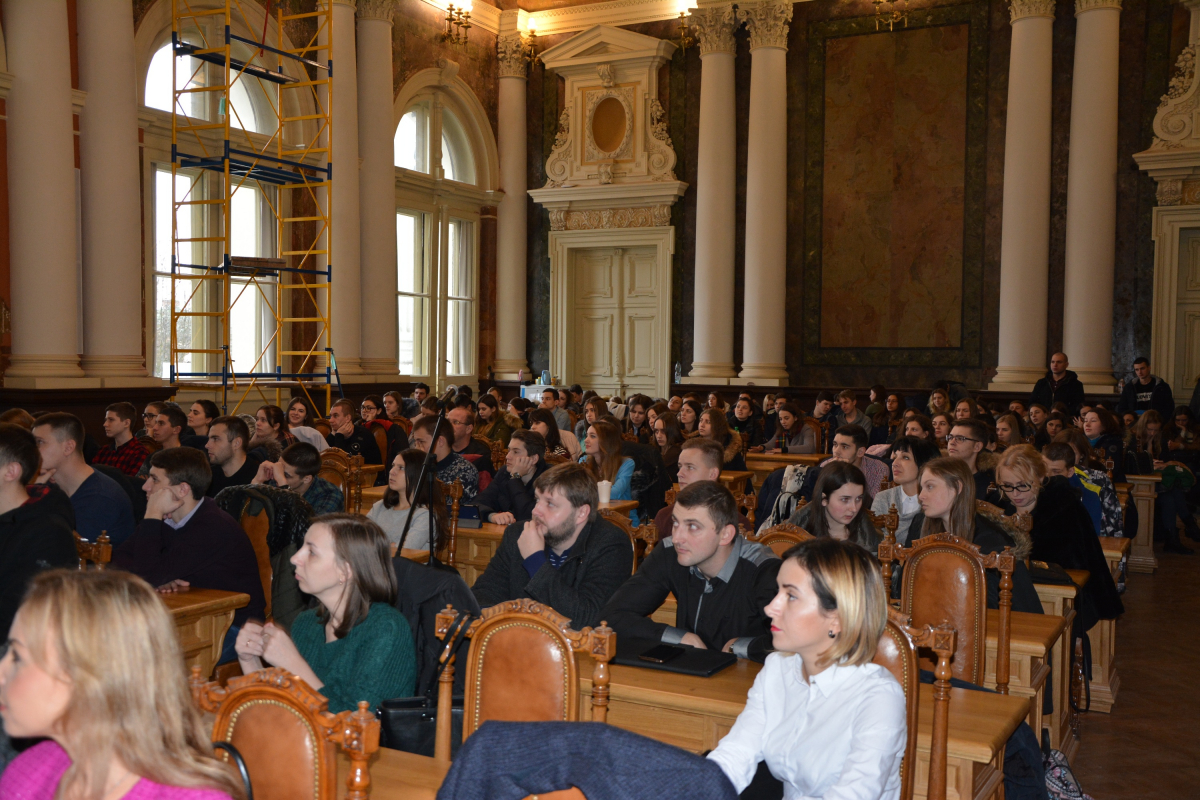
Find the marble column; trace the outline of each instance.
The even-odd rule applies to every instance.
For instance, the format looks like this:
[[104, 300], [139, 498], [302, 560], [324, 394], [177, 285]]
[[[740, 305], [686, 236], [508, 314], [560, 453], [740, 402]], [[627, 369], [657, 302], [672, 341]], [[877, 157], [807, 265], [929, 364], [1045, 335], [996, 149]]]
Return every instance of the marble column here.
[[398, 374], [398, 329], [395, 291], [397, 258], [395, 196], [392, 43], [394, 0], [358, 0], [357, 34], [359, 134], [358, 139], [362, 166], [360, 181], [361, 222], [361, 284], [362, 370], [380, 379], [393, 378]]
[[742, 368], [738, 378], [761, 385], [786, 385], [789, 379], [785, 362], [786, 261], [787, 227], [787, 77], [786, 70], [787, 38], [792, 12], [791, 0], [766, 0], [755, 5], [739, 7], [738, 15], [749, 30], [752, 57], [747, 162], [744, 327]]
[[332, 151], [333, 179], [329, 194], [331, 216], [330, 261], [332, 268], [331, 310], [332, 345], [341, 377], [361, 375], [361, 270], [358, 109], [355, 32], [355, 0], [321, 0], [332, 3], [333, 17], [331, 25], [333, 70], [332, 103]]
[[1028, 391], [1044, 375], [1046, 367], [1048, 269], [1049, 263], [1052, 64], [1052, 31], [1055, 9], [1054, 0], [1014, 0], [1010, 7], [1012, 31], [1005, 147], [998, 356], [998, 366], [991, 390]]
[[733, 352], [734, 333], [733, 302], [735, 285], [736, 185], [735, 30], [737, 26], [732, 5], [693, 10], [689, 16], [699, 39], [701, 64], [700, 116], [697, 161], [696, 201], [697, 208], [693, 341], [693, 361], [686, 383], [724, 383], [735, 376]]
[[498, 150], [501, 187], [504, 195], [497, 208], [496, 360], [493, 368], [499, 380], [516, 380], [521, 369], [530, 374], [526, 353], [527, 237], [527, 116], [526, 112], [527, 64], [522, 53], [521, 32], [517, 30], [498, 37], [499, 80], [498, 97]]
[[1112, 321], [1115, 251], [1120, 0], [1076, 0], [1076, 36], [1072, 92], [1067, 192], [1064, 309], [1064, 349], [1080, 379], [1090, 391], [1111, 391], [1114, 384], [1112, 357]]
[[84, 380], [79, 357], [79, 299], [78, 250], [70, 46], [66, 0], [7, 0], [2, 8], [8, 67], [14, 78], [7, 102], [12, 325], [12, 357], [4, 380], [6, 388], [64, 388], [100, 384], [99, 379]]

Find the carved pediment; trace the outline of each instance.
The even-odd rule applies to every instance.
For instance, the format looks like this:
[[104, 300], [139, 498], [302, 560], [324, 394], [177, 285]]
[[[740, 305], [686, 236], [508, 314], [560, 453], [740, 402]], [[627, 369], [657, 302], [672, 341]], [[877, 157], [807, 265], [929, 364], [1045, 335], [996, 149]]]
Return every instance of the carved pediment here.
[[655, 58], [670, 59], [677, 47], [673, 42], [610, 26], [597, 25], [557, 45], [548, 49], [541, 54], [541, 59], [547, 68], [559, 72], [573, 64], [584, 64], [614, 56], [625, 58]]

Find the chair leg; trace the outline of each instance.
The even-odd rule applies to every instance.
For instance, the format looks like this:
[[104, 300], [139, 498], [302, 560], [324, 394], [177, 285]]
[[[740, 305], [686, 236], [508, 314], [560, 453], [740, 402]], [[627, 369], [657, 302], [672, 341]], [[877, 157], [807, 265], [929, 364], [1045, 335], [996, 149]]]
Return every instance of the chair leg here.
[[438, 704], [438, 709], [435, 732], [435, 749], [434, 758], [443, 761], [451, 761], [452, 713], [452, 699], [455, 668], [454, 663], [454, 654], [449, 654], [447, 665], [439, 679]]

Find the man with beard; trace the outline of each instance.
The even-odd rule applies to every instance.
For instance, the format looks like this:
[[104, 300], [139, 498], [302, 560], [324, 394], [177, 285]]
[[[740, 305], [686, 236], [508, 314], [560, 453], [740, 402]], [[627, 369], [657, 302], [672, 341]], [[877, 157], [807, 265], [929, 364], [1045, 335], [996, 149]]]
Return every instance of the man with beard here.
[[595, 482], [581, 464], [565, 463], [543, 472], [534, 482], [536, 501], [530, 521], [509, 524], [494, 557], [471, 588], [481, 607], [486, 608], [508, 600], [529, 598], [544, 604], [570, 619], [572, 629], [600, 625], [600, 610], [630, 574], [633, 561], [632, 543], [623, 531], [598, 515], [598, 496]]

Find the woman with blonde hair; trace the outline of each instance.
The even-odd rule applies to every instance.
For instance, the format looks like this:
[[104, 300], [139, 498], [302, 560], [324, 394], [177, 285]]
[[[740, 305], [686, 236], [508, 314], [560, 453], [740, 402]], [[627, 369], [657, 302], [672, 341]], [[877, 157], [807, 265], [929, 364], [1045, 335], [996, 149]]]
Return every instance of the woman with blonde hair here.
[[[1013, 610], [1032, 613], [1043, 613], [1041, 603], [1023, 560], [1028, 556], [1030, 544], [1027, 538], [1012, 534], [986, 516], [978, 512], [975, 495], [975, 480], [965, 462], [954, 457], [943, 457], [927, 462], [921, 472], [919, 494], [920, 511], [910, 523], [909, 541], [932, 534], [951, 533], [977, 546], [984, 555], [1011, 547], [1016, 557], [1016, 564], [1013, 576]], [[987, 607], [995, 609], [999, 604], [999, 573], [995, 570], [987, 570]]]
[[930, 394], [928, 404], [929, 413], [931, 417], [938, 414], [951, 412], [948, 393], [943, 388], [935, 388]]
[[9, 633], [7, 651], [0, 661], [0, 714], [9, 737], [48, 737], [16, 758], [0, 778], [0, 797], [36, 800], [59, 798], [74, 800], [240, 800], [245, 794], [237, 774], [214, 757], [209, 735], [192, 701], [183, 657], [172, 618], [152, 587], [140, 578], [118, 571], [57, 570], [41, 573], [32, 582]]
[[[633, 459], [622, 455], [622, 435], [618, 426], [613, 422], [601, 419], [589, 426], [584, 442], [584, 453], [578, 461], [585, 466], [592, 478], [598, 482], [603, 480], [611, 482], [610, 500], [633, 500], [631, 482], [635, 467]], [[633, 525], [637, 525], [637, 512], [633, 511], [630, 515]]]
[[878, 563], [873, 555], [855, 544], [821, 537], [796, 545], [784, 553], [777, 577], [778, 593], [764, 610], [770, 618], [774, 652], [767, 656], [734, 726], [707, 757], [716, 762], [739, 794], [753, 781], [759, 763], [764, 761], [773, 776], [784, 783], [784, 797], [856, 797], [895, 800], [900, 794], [900, 764], [907, 738], [905, 697], [901, 686], [885, 668], [872, 662], [887, 619], [887, 601]]
[[1020, 419], [1015, 414], [1008, 412], [1000, 416], [996, 421], [995, 432], [998, 450], [1024, 444]]

